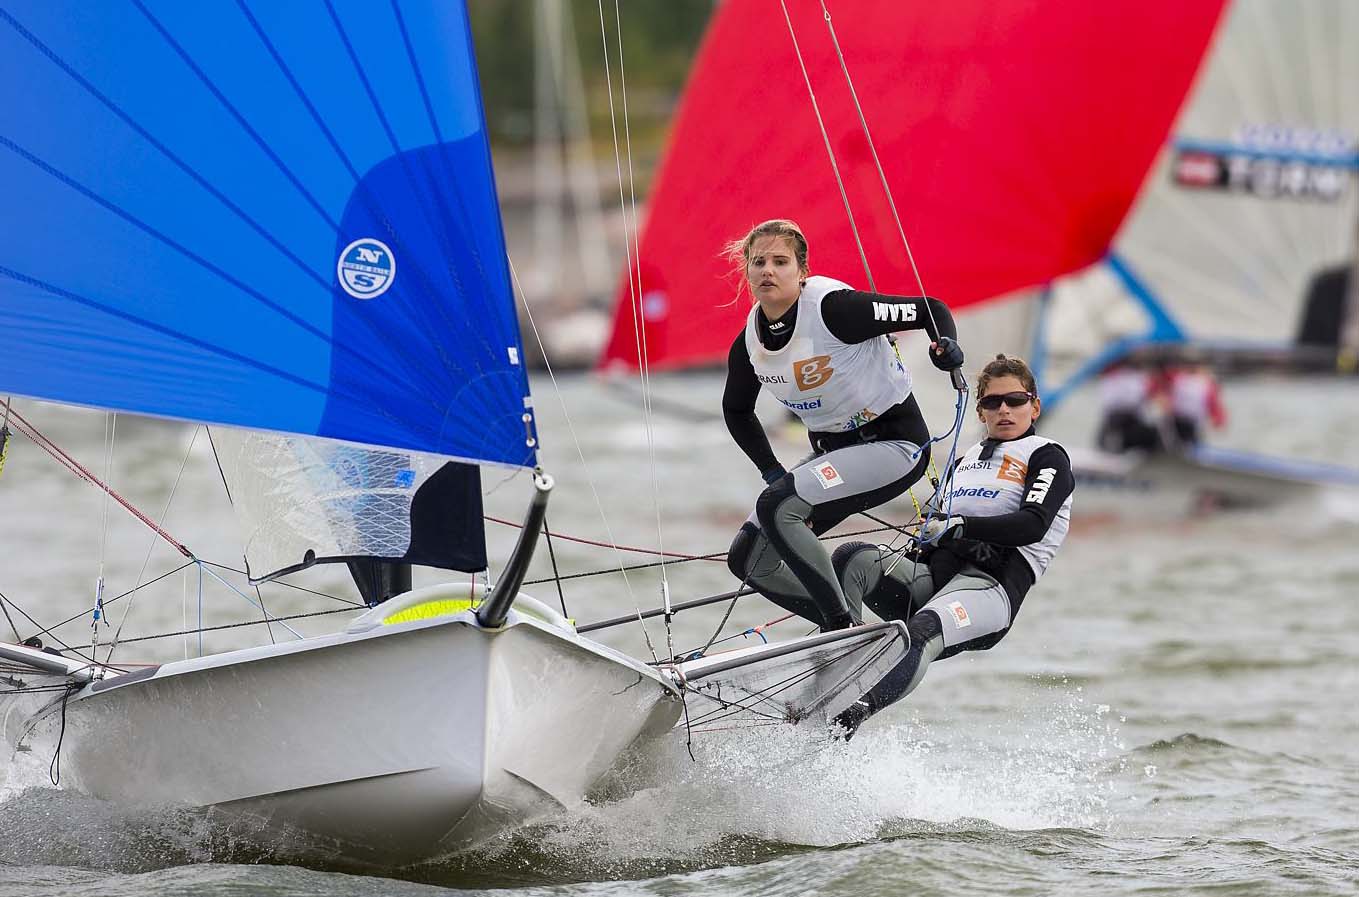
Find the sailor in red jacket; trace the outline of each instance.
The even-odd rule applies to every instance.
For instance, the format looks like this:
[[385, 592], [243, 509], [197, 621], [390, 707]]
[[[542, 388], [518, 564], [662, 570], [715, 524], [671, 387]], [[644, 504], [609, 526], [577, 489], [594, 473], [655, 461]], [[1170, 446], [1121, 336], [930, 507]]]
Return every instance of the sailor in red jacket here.
[[1192, 447], [1200, 440], [1205, 420], [1217, 430], [1226, 425], [1226, 412], [1222, 403], [1218, 383], [1206, 365], [1194, 359], [1182, 364], [1172, 367], [1167, 371], [1163, 383], [1164, 397], [1173, 434], [1180, 448]]

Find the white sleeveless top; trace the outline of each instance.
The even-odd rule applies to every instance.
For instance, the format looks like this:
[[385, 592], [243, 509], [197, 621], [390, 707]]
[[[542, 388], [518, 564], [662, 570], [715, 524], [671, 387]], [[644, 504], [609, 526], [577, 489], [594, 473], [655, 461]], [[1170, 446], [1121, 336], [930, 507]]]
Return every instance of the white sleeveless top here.
[[1208, 375], [1196, 372], [1180, 372], [1171, 379], [1170, 394], [1172, 414], [1200, 422], [1209, 417], [1210, 399], [1213, 387], [1213, 381]]
[[828, 277], [809, 276], [799, 298], [796, 323], [790, 340], [779, 350], [767, 351], [758, 338], [758, 304], [750, 310], [745, 331], [745, 341], [751, 364], [764, 389], [792, 410], [811, 431], [831, 432], [856, 430], [908, 396], [912, 386], [911, 377], [884, 335], [856, 344], [843, 343], [830, 333], [821, 316], [821, 301], [828, 293], [853, 287]]
[[[993, 516], [1017, 511], [1025, 500], [1041, 501], [1051, 484], [1054, 471], [1045, 478], [1041, 472], [1026, 496], [1025, 487], [1029, 461], [1035, 451], [1056, 441], [1037, 435], [1032, 435], [998, 444], [989, 460], [980, 458], [985, 443], [978, 443], [968, 450], [954, 472], [951, 489], [940, 512], [966, 516]], [[1041, 576], [1068, 532], [1072, 498], [1068, 495], [1041, 541], [1018, 547], [1034, 573], [1035, 581]]]
[[1149, 395], [1151, 383], [1149, 376], [1146, 372], [1129, 368], [1121, 368], [1101, 376], [1098, 382], [1101, 404], [1105, 411], [1138, 411]]

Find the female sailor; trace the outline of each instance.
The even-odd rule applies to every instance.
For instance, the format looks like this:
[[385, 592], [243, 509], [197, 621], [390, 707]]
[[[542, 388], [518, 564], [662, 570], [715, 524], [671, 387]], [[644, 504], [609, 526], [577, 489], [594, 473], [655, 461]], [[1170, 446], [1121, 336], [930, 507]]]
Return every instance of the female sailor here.
[[922, 530], [920, 560], [905, 559], [900, 552], [856, 541], [838, 547], [832, 560], [849, 602], [862, 601], [883, 619], [906, 619], [911, 644], [905, 658], [869, 691], [834, 720], [848, 739], [865, 719], [908, 694], [921, 682], [929, 662], [964, 651], [990, 649], [1008, 632], [1029, 588], [1042, 576], [1068, 530], [1074, 481], [1068, 456], [1059, 443], [1036, 434], [1033, 426], [1042, 411], [1032, 372], [1021, 359], [999, 355], [982, 370], [977, 383], [977, 414], [986, 427], [987, 437], [964, 454], [955, 465], [949, 493], [939, 500], [941, 516], [928, 519]]
[[[925, 329], [932, 340], [931, 361], [942, 370], [955, 370], [964, 363], [951, 314], [940, 300], [860, 292], [830, 277], [809, 276], [807, 240], [794, 222], [773, 219], [757, 226], [728, 249], [734, 263], [740, 264], [756, 302], [730, 350], [722, 405], [725, 421], [735, 441], [758, 468], [767, 486], [730, 547], [728, 564], [733, 574], [779, 605], [832, 631], [855, 623], [828, 553], [817, 536], [852, 514], [880, 504], [908, 490], [929, 464], [929, 432], [912, 393], [912, 380], [886, 335], [897, 331]], [[807, 425], [813, 453], [789, 471], [780, 464], [754, 411], [760, 388], [768, 391]]]

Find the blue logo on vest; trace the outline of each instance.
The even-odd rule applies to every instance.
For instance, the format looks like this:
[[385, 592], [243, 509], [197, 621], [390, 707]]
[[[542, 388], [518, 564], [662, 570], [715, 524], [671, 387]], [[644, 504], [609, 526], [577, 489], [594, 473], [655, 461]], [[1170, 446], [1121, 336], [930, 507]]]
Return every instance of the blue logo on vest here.
[[971, 497], [991, 499], [999, 497], [1000, 493], [1000, 489], [992, 489], [984, 487], [960, 487], [954, 489], [948, 496], [949, 500], [965, 497]]
[[395, 280], [396, 262], [388, 246], [382, 242], [371, 238], [363, 238], [350, 243], [341, 254], [337, 264], [337, 274], [342, 288], [350, 295], [359, 299], [372, 299], [387, 291]]

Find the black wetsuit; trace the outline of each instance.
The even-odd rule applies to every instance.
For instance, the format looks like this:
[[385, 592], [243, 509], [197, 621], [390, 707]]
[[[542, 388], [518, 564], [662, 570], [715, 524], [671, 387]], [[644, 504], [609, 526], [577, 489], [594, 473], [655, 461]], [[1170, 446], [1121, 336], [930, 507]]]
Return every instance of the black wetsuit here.
[[[961, 515], [962, 526], [922, 552], [918, 560], [902, 559], [898, 553], [857, 541], [837, 548], [833, 561], [848, 599], [860, 599], [883, 618], [907, 620], [911, 643], [906, 657], [836, 721], [851, 734], [867, 717], [909, 694], [920, 683], [930, 662], [965, 651], [989, 649], [1006, 635], [1036, 577], [1034, 563], [1020, 549], [1043, 542], [1054, 553], [1066, 528], [1064, 521], [1055, 542], [1046, 541], [1075, 488], [1068, 455], [1058, 443], [1047, 443], [1028, 455], [1021, 502], [1016, 510], [984, 516]], [[981, 457], [988, 458], [987, 447], [1004, 447], [1002, 440], [984, 440]]]
[[[780, 464], [754, 411], [762, 383], [752, 364], [744, 330], [731, 345], [723, 404], [724, 418], [734, 439], [770, 484], [760, 495], [755, 511], [737, 535], [727, 558], [732, 572], [774, 602], [826, 628], [840, 628], [854, 622], [824, 546], [815, 538], [852, 514], [881, 504], [905, 492], [923, 473], [928, 464], [929, 431], [907, 384], [899, 401], [852, 429], [809, 431], [812, 454], [786, 473]], [[947, 307], [936, 299], [888, 296], [846, 289], [830, 291], [820, 298], [821, 322], [833, 339], [850, 346], [909, 329], [925, 329], [934, 341], [941, 336], [956, 339], [956, 328]], [[798, 328], [801, 300], [775, 322], [767, 321], [762, 310], [756, 309], [756, 333], [761, 347], [772, 352], [784, 348]], [[855, 390], [855, 380], [841, 378], [834, 388]], [[890, 317], [883, 310], [885, 306], [896, 310]]]

